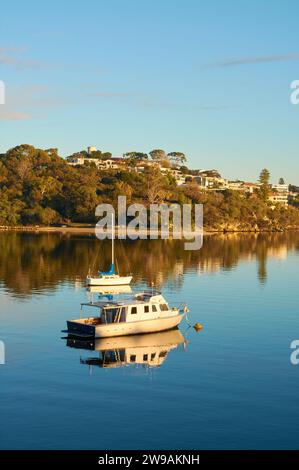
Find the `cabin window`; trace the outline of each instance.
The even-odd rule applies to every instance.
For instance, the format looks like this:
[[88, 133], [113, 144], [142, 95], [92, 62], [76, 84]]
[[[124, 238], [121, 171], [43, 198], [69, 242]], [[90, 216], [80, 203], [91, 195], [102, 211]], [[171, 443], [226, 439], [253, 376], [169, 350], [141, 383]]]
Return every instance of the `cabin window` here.
[[162, 351], [159, 353], [159, 357], [162, 358], [167, 356], [167, 351]]
[[156, 305], [152, 305], [152, 312], [157, 312], [157, 309]]
[[143, 361], [148, 361], [148, 354], [144, 354], [143, 357]]
[[105, 323], [113, 323], [115, 320], [118, 314], [118, 308], [108, 308], [104, 310], [104, 317]]
[[126, 320], [126, 308], [124, 307], [122, 307], [120, 316], [120, 320], [119, 321], [121, 322], [125, 322]]
[[160, 310], [163, 311], [168, 311], [169, 309], [167, 305], [165, 304], [160, 304]]
[[136, 355], [131, 355], [130, 358], [130, 362], [134, 363], [135, 361], [136, 363]]
[[149, 306], [147, 305], [145, 306], [144, 307], [144, 313], [149, 313]]
[[137, 307], [132, 307], [131, 310], [131, 314], [137, 314]]
[[156, 353], [152, 353], [154, 354], [151, 354], [151, 360], [154, 360], [156, 355]]

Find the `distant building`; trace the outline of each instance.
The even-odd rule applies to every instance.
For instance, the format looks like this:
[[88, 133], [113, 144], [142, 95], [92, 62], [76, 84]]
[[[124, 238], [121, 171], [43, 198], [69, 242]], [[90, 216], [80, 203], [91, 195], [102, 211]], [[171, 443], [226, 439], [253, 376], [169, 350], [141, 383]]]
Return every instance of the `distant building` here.
[[84, 155], [80, 154], [75, 154], [66, 158], [67, 163], [72, 166], [81, 165], [83, 165], [85, 160], [85, 159]]
[[183, 176], [181, 171], [175, 168], [161, 167], [160, 169], [162, 174], [166, 175], [169, 174], [176, 180], [177, 184], [181, 184], [185, 183], [185, 176]]
[[260, 188], [260, 185], [256, 183], [248, 182], [244, 182], [243, 185], [244, 191], [247, 193], [252, 194]]
[[215, 170], [209, 171], [197, 171], [195, 175], [194, 172], [191, 174], [183, 174], [180, 171], [180, 179], [184, 178], [186, 183], [189, 182], [193, 182], [197, 183], [200, 188], [210, 190], [223, 190], [228, 188], [228, 180], [222, 178], [220, 174]]
[[222, 177], [218, 170], [201, 170], [195, 178], [197, 179], [195, 179], [202, 188], [213, 189], [226, 189], [228, 186], [228, 180]]
[[224, 189], [228, 187], [228, 181], [220, 176], [221, 177], [213, 176], [204, 176], [200, 175], [201, 177], [201, 182], [202, 180], [201, 186], [211, 189], [217, 189], [221, 188]]
[[105, 170], [112, 169], [116, 170], [120, 168], [121, 166], [126, 164], [126, 162], [122, 159], [124, 158], [116, 157], [112, 157], [108, 159], [99, 159], [97, 164], [98, 168]]
[[275, 185], [271, 185], [271, 190], [272, 190], [269, 196], [269, 201], [274, 203], [283, 205], [287, 208], [289, 201], [289, 185], [287, 184], [273, 184]]
[[237, 180], [235, 181], [228, 181], [227, 184], [227, 188], [231, 190], [244, 191], [245, 191], [244, 184], [244, 182], [242, 181]]
[[275, 204], [280, 204], [286, 207], [288, 206], [289, 198], [287, 193], [271, 192], [268, 198], [268, 200], [271, 202]]
[[237, 180], [238, 181], [228, 181], [227, 188], [231, 190], [238, 191], [249, 194], [252, 194], [255, 190], [259, 189], [259, 185], [255, 183], [241, 181]]
[[299, 206], [299, 193], [297, 192], [295, 192], [291, 191], [290, 193], [289, 191], [289, 196], [288, 198], [289, 204], [296, 206]]
[[280, 193], [288, 193], [289, 191], [289, 185], [287, 184], [275, 184], [271, 186], [273, 188], [271, 189]]
[[190, 183], [193, 182], [193, 183], [197, 183], [199, 187], [204, 187], [203, 184], [203, 179], [201, 176], [190, 174], [182, 174], [182, 178], [184, 181], [184, 182], [180, 184]]
[[84, 165], [86, 163], [94, 163], [98, 169], [106, 170], [115, 169], [119, 169], [122, 165], [126, 164], [123, 158], [115, 157], [108, 158], [104, 159], [98, 158], [94, 158], [90, 156], [86, 156], [79, 153], [80, 154], [75, 154], [71, 156], [66, 159], [68, 164], [72, 166]]
[[[140, 160], [139, 162], [138, 160], [133, 168], [133, 172], [134, 171], [137, 173], [144, 173], [149, 166], [150, 166], [148, 161], [144, 160]], [[160, 169], [160, 166], [157, 162], [156, 167], [157, 165]], [[124, 161], [126, 162], [125, 159]]]
[[87, 151], [89, 155], [93, 152], [96, 152], [97, 150], [97, 148], [93, 146], [89, 146], [87, 149]]

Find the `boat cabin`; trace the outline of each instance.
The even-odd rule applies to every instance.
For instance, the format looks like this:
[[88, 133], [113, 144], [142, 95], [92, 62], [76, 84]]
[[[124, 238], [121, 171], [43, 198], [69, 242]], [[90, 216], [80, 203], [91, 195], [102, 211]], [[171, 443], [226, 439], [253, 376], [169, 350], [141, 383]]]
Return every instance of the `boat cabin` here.
[[106, 324], [124, 322], [132, 322], [157, 319], [164, 315], [171, 310], [164, 298], [160, 293], [145, 292], [138, 294], [132, 299], [125, 300], [116, 302], [112, 301], [104, 302], [90, 302], [81, 304], [81, 308], [85, 306], [96, 308], [100, 310], [100, 315], [82, 319], [86, 325]]

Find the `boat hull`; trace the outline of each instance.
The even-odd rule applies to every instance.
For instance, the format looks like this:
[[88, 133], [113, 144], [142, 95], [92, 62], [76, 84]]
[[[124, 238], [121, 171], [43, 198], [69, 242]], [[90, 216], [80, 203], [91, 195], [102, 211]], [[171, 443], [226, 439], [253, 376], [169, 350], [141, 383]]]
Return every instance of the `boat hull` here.
[[102, 277], [104, 278], [98, 277], [87, 277], [86, 280], [86, 284], [89, 286], [117, 286], [126, 285], [130, 284], [132, 280], [132, 276], [120, 276], [118, 277], [112, 277], [108, 278]]
[[92, 336], [95, 338], [104, 338], [140, 334], [149, 333], [153, 333], [172, 329], [178, 327], [185, 315], [183, 312], [176, 315], [142, 321], [130, 322], [125, 322], [102, 324], [93, 326], [89, 325], [86, 329], [86, 325], [80, 325], [75, 322], [68, 322], [68, 334], [79, 336], [84, 335]]
[[173, 346], [177, 346], [185, 341], [185, 339], [179, 329], [171, 329], [166, 331], [149, 334], [129, 335], [122, 336], [109, 338], [100, 338], [95, 340], [94, 345], [94, 351], [102, 351], [119, 349], [131, 349], [136, 348], [143, 349], [157, 347]]

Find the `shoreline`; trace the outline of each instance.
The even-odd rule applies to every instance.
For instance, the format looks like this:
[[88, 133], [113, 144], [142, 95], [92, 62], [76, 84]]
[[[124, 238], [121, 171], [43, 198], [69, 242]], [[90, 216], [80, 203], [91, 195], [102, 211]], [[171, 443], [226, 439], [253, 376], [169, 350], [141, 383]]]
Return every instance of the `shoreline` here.
[[[19, 232], [42, 233], [58, 233], [81, 234], [91, 234], [95, 235], [95, 226], [82, 226], [74, 227], [70, 226], [64, 227], [47, 226], [43, 227], [27, 226], [18, 226], [12, 227], [0, 226], [0, 232]], [[299, 231], [299, 227], [291, 227], [283, 229], [254, 229], [248, 230], [218, 229], [211, 229], [203, 230], [203, 235], [245, 233], [251, 234], [258, 233], [284, 233], [294, 231]], [[123, 231], [115, 227], [115, 236], [126, 234], [129, 235], [136, 235], [136, 232], [132, 230]], [[146, 237], [150, 236], [149, 230], [144, 231], [138, 231], [137, 234]], [[190, 232], [182, 236], [181, 239], [194, 237], [194, 232]], [[161, 237], [161, 231], [156, 231], [153, 235], [157, 235], [160, 240]], [[170, 238], [174, 238], [175, 233], [170, 230]], [[105, 233], [110, 233], [109, 231], [105, 231]], [[201, 234], [197, 234], [199, 237]]]

